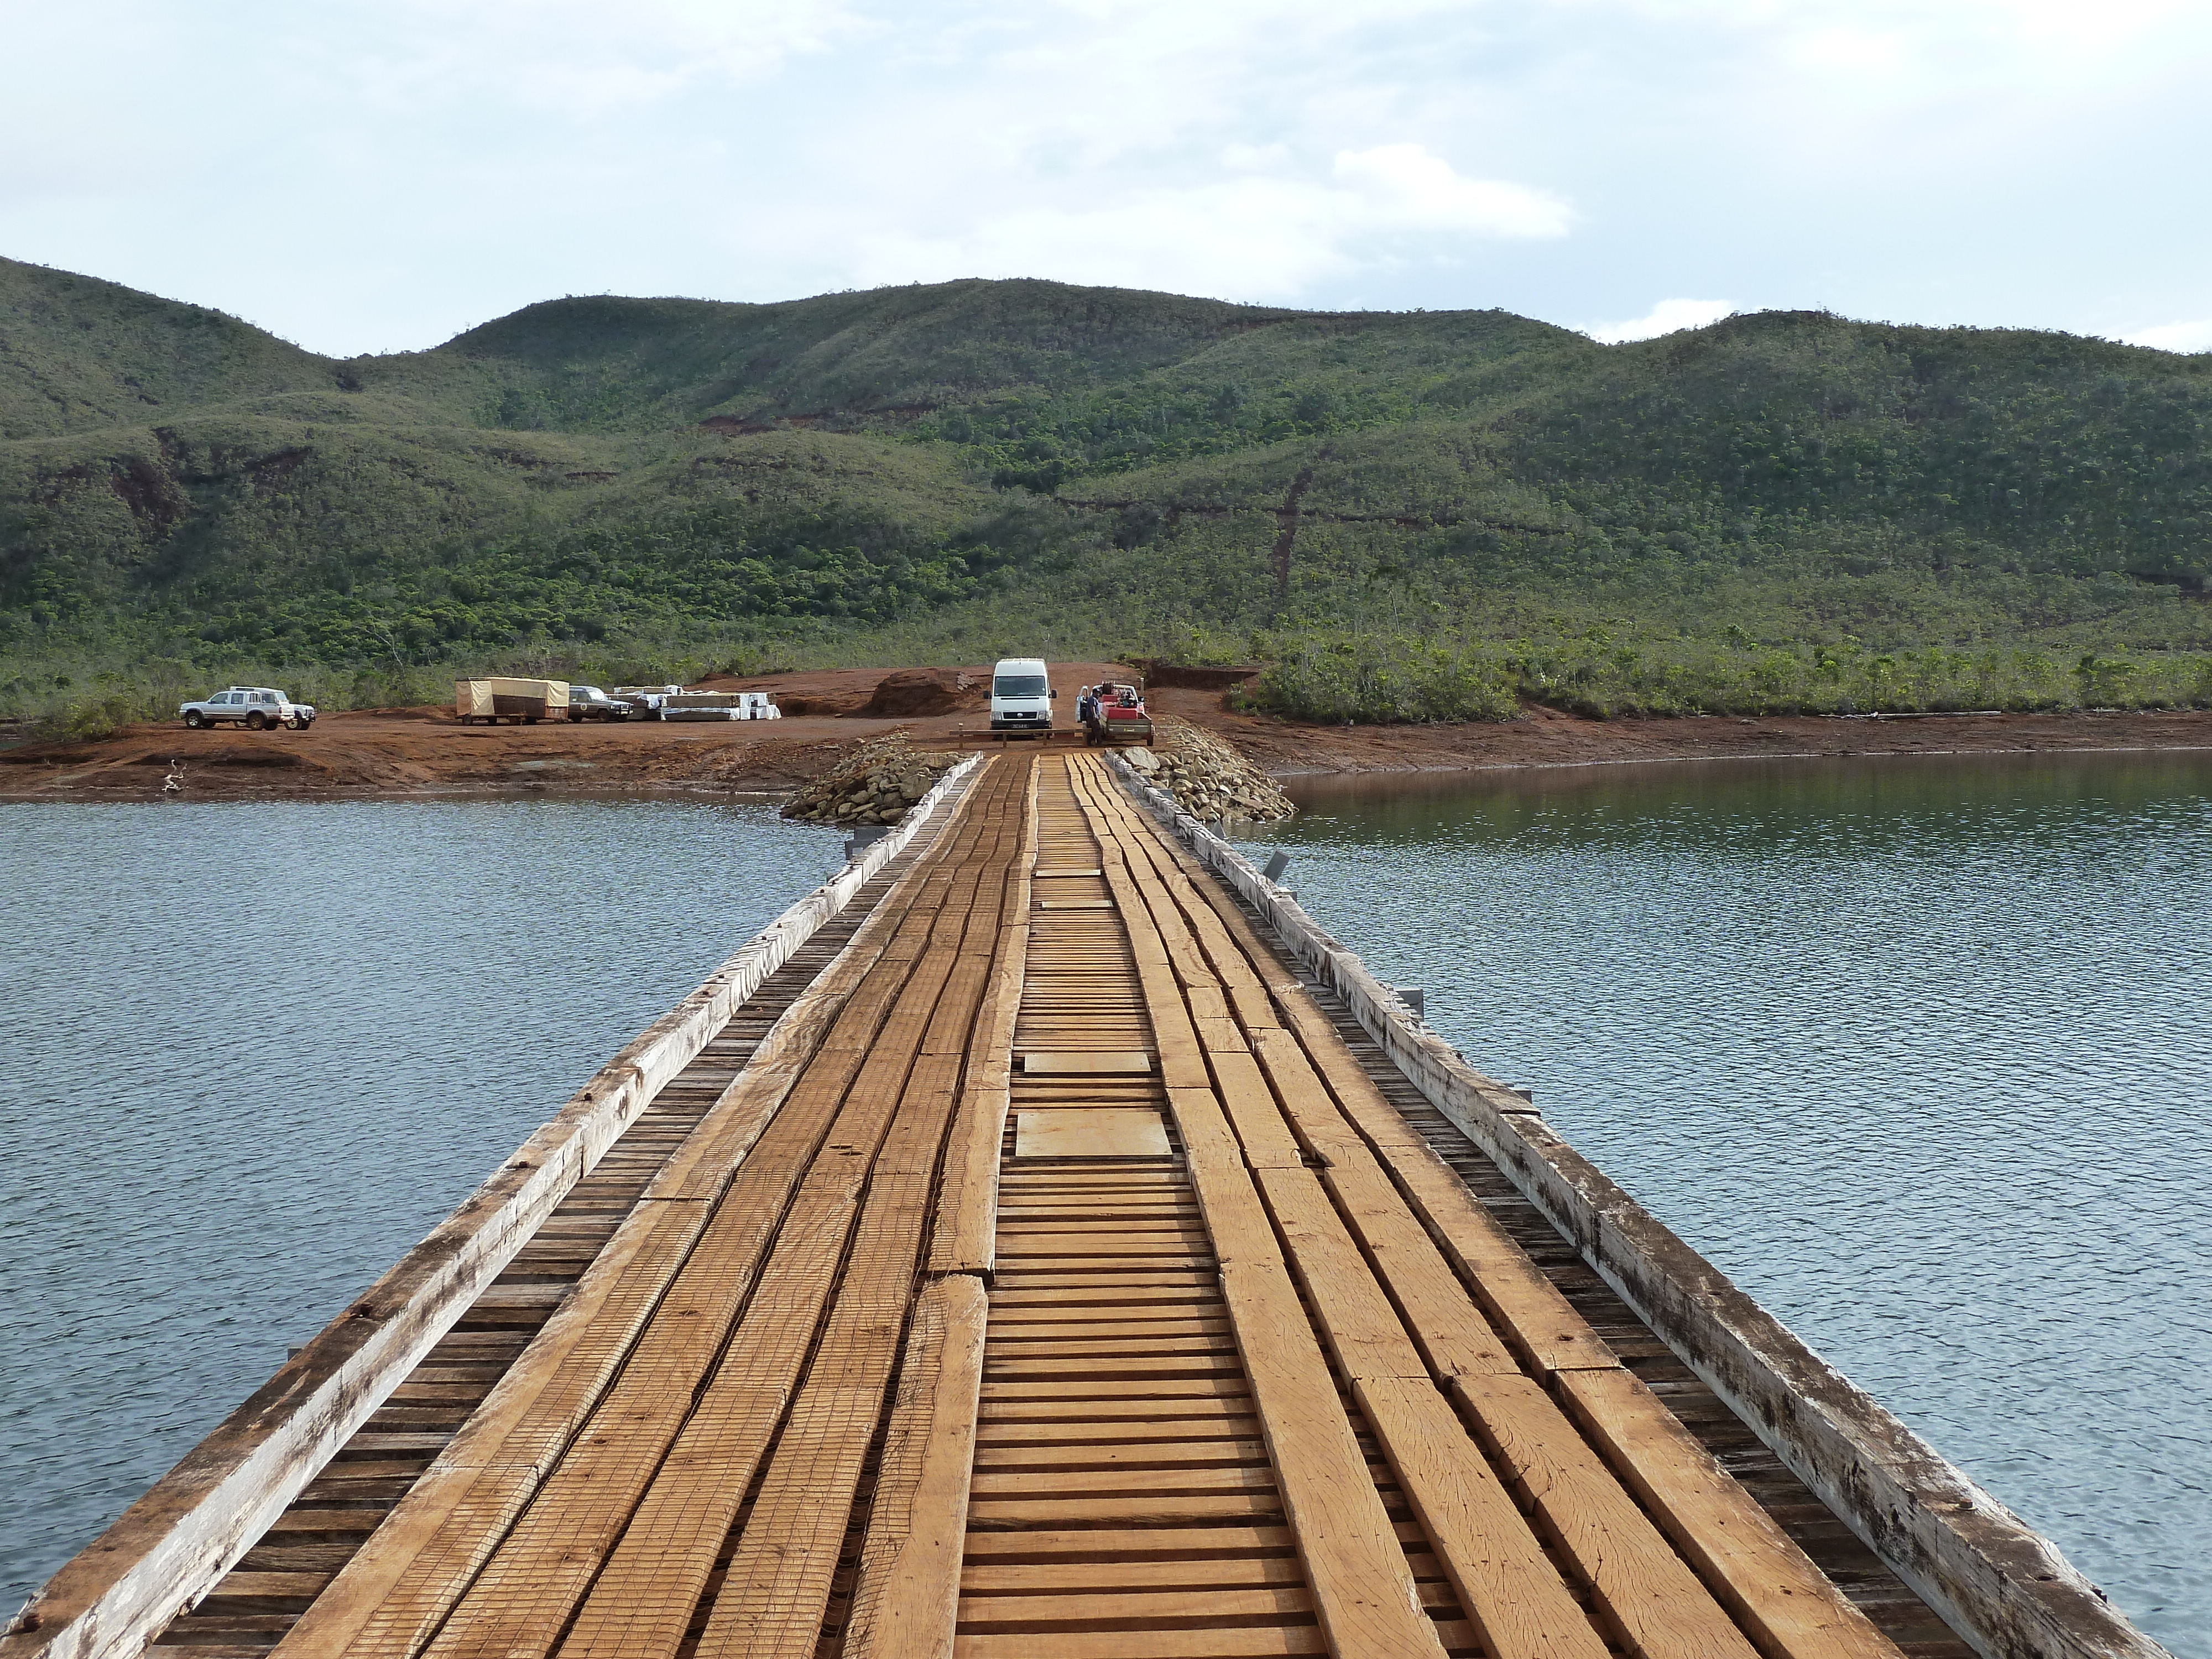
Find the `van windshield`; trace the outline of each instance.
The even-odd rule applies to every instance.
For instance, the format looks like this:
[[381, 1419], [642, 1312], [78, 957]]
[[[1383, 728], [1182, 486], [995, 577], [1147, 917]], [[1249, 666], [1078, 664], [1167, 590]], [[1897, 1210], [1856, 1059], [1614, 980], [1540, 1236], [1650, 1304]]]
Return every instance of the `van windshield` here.
[[1001, 697], [1044, 697], [1048, 691], [1048, 680], [1044, 675], [1000, 675], [994, 679], [994, 695]]

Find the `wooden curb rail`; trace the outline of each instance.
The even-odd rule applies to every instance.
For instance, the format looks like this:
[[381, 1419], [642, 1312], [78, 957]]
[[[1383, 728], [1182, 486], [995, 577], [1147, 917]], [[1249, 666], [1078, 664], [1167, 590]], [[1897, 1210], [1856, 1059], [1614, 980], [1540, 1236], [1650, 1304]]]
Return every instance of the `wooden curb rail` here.
[[[1149, 834], [1130, 839], [1214, 974], [1303, 1146], [1319, 1161], [1259, 1172], [1286, 1243], [1340, 1346], [1338, 1362], [1391, 1455], [1443, 1466], [1456, 1423], [1395, 1431], [1431, 1381], [1460, 1398], [1498, 1461], [1531, 1496], [1532, 1507], [1640, 1653], [1749, 1654], [1735, 1625], [1720, 1625], [1684, 1576], [1673, 1545], [1763, 1653], [1805, 1659], [1899, 1659], [1896, 1650], [1703, 1449], [1517, 1247], [1457, 1176], [1354, 1065], [1346, 1066], [1332, 1024], [1212, 877], [1174, 843]], [[1321, 1286], [1358, 1284], [1359, 1252], [1368, 1253], [1407, 1317], [1404, 1328], [1380, 1308], [1362, 1316]], [[1530, 1603], [1465, 1583], [1462, 1591], [1491, 1652], [1507, 1659], [1522, 1645], [1480, 1610], [1490, 1601], [1526, 1618]], [[1510, 1506], [1476, 1528], [1468, 1559], [1501, 1567], [1500, 1540], [1518, 1523]], [[1452, 1556], [1442, 1521], [1424, 1513], [1442, 1557]], [[1401, 1480], [1418, 1506], [1430, 1473]], [[1526, 1358], [1529, 1375], [1506, 1353], [1498, 1335]], [[1643, 1497], [1649, 1519], [1618, 1481]], [[1594, 1459], [1584, 1430], [1607, 1454]]]
[[971, 757], [947, 773], [900, 823], [726, 961], [708, 981], [618, 1054], [458, 1208], [318, 1334], [29, 1601], [0, 1638], [0, 1659], [99, 1659], [139, 1653], [173, 1618], [211, 1589], [502, 1270], [549, 1213], [754, 992], [929, 824], [942, 824], [946, 803], [959, 794], [979, 763]]
[[1585, 1261], [1868, 1546], [1979, 1651], [1996, 1659], [2172, 1659], [2166, 1650], [2134, 1627], [2060, 1552], [1836, 1369], [1571, 1147], [1522, 1097], [1475, 1071], [1448, 1043], [1419, 1026], [1403, 1001], [1233, 848], [1114, 755], [1107, 762], [1125, 789], [1262, 917], [1291, 951], [1349, 1006], [1359, 1024], [1430, 1101], [1489, 1155], [1537, 1208], [1571, 1240]]

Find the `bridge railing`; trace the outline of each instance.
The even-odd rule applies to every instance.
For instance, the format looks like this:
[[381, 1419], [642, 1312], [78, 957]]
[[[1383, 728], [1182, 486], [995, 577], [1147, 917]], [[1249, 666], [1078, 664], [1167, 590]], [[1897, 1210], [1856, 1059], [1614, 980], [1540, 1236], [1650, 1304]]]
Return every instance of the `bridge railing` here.
[[140, 1654], [163, 1627], [212, 1589], [501, 1272], [549, 1214], [756, 990], [931, 823], [942, 824], [945, 804], [962, 789], [979, 763], [973, 756], [945, 775], [903, 819], [726, 961], [707, 981], [619, 1053], [477, 1189], [27, 1601], [0, 1640], [0, 1659], [101, 1659]]
[[2135, 1628], [2061, 1553], [1819, 1354], [1568, 1144], [1524, 1096], [1474, 1070], [1454, 1048], [1420, 1023], [1402, 999], [1234, 848], [1115, 755], [1109, 761], [1123, 787], [1264, 919], [1297, 958], [1347, 1003], [1358, 1021], [1422, 1093], [1480, 1147], [1637, 1313], [1871, 1549], [1978, 1651], [1992, 1659], [2172, 1659], [2164, 1648]]

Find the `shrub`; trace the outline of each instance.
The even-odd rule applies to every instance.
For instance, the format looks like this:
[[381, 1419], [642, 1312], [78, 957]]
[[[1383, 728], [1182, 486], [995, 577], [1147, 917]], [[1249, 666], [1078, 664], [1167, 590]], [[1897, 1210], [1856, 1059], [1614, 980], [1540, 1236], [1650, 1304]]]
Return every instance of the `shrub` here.
[[1403, 635], [1337, 634], [1305, 635], [1263, 642], [1261, 653], [1273, 658], [1268, 667], [1238, 695], [1240, 705], [1298, 719], [1334, 722], [1396, 723], [1509, 720], [1520, 709], [1502, 663], [1486, 648], [1438, 644]]

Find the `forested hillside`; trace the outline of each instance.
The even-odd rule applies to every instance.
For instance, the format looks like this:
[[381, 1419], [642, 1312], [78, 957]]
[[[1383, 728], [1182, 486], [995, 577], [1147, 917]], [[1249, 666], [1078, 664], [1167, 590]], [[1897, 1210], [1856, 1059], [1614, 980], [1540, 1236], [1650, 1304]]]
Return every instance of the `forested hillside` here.
[[197, 677], [284, 673], [342, 702], [398, 696], [467, 666], [536, 664], [617, 678], [781, 661], [988, 657], [1000, 649], [1265, 656], [1277, 665], [1258, 695], [1305, 715], [1424, 718], [1499, 714], [1529, 696], [1595, 710], [2211, 702], [2212, 361], [2040, 332], [1890, 328], [1813, 313], [1764, 313], [1623, 347], [1498, 312], [1317, 314], [1034, 282], [962, 282], [763, 305], [586, 297], [540, 303], [422, 352], [337, 362], [300, 350], [233, 319], [84, 277], [0, 260], [0, 700], [32, 713]]

